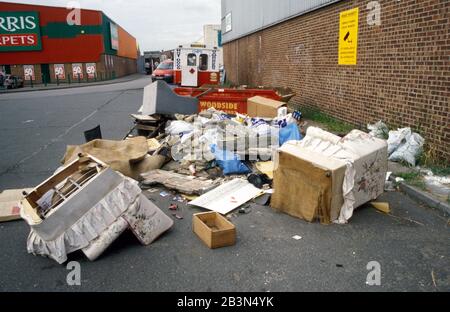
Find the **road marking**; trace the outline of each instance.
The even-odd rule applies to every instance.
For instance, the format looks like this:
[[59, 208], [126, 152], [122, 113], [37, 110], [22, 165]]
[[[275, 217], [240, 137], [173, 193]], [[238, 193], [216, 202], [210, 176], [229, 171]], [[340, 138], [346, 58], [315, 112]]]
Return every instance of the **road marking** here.
[[124, 94], [127, 90], [121, 91], [118, 95], [109, 100], [105, 103], [99, 106], [99, 107], [76, 123], [64, 131], [63, 133], [52, 139], [47, 143], [31, 154], [17, 162], [17, 163], [7, 168], [7, 169], [0, 173], [0, 177], [10, 172], [15, 169], [17, 169], [20, 165], [24, 163], [48, 148], [48, 147], [57, 142], [63, 137], [65, 136], [72, 130], [86, 121], [92, 117], [100, 110], [107, 105], [111, 103], [117, 99]]

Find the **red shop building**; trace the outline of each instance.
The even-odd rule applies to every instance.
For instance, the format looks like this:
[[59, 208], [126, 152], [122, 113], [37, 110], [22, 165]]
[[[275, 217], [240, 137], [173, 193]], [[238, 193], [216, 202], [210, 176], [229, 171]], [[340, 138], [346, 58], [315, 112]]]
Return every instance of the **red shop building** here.
[[34, 83], [51, 82], [67, 82], [75, 80], [108, 79], [128, 75], [137, 72], [138, 45], [135, 38], [100, 11], [82, 9], [77, 12], [72, 9], [57, 7], [0, 2], [0, 71], [8, 74], [12, 74], [23, 78], [27, 81], [33, 80]]

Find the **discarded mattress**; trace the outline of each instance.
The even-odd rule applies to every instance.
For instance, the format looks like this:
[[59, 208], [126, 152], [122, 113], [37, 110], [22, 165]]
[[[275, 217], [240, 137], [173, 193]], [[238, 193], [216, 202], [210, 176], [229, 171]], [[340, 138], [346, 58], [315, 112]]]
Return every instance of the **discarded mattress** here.
[[137, 182], [121, 175], [95, 159], [89, 157], [89, 159], [99, 165], [99, 172], [93, 177], [70, 194], [66, 194], [63, 201], [55, 203], [51, 211], [44, 216], [39, 213], [38, 198], [52, 191], [61, 195], [62, 187], [75, 171], [76, 173], [84, 162], [80, 159], [76, 160], [44, 182], [26, 197], [20, 204], [22, 218], [30, 225], [31, 229], [27, 242], [27, 251], [35, 255], [47, 256], [61, 264], [67, 260], [67, 255], [78, 250], [82, 250], [90, 260], [95, 260], [126, 228], [130, 227], [141, 242], [145, 244], [149, 244], [160, 235], [172, 227], [173, 221], [143, 196]]
[[289, 141], [280, 148], [278, 158], [278, 166], [274, 174], [274, 193], [272, 197], [271, 206], [275, 209], [306, 220], [310, 222], [319, 219], [323, 224], [335, 223], [346, 224], [352, 216], [354, 209], [376, 198], [384, 192], [384, 186], [387, 169], [387, 144], [384, 140], [378, 139], [358, 130], [351, 131], [344, 139], [317, 128], [310, 127], [303, 141]]

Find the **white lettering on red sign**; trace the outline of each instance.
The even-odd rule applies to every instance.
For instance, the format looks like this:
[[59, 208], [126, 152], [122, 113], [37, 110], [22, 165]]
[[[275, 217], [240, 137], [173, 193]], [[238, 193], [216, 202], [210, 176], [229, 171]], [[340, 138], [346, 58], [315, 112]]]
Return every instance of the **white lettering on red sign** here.
[[8, 16], [6, 17], [0, 17], [0, 28], [6, 31], [13, 32], [20, 30], [26, 30], [24, 29], [32, 30], [36, 28], [37, 24], [34, 16], [29, 16], [23, 17], [25, 16], [16, 17], [12, 16]]
[[0, 46], [12, 46], [10, 47], [19, 46], [33, 46], [37, 45], [38, 39], [36, 34], [20, 34], [10, 35], [0, 34]]

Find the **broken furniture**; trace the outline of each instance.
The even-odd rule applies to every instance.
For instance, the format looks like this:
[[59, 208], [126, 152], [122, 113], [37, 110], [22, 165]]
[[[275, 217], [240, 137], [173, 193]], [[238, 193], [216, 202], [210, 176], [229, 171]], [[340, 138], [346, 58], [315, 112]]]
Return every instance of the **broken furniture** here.
[[383, 140], [377, 139], [356, 129], [342, 139], [332, 134], [317, 128], [310, 127], [303, 141], [289, 141], [279, 149], [278, 166], [274, 173], [274, 193], [270, 204], [274, 209], [311, 222], [317, 219], [323, 224], [336, 223], [346, 223], [352, 217], [354, 209], [366, 203], [375, 199], [384, 192], [384, 186], [387, 169], [387, 143]]
[[215, 249], [234, 245], [236, 240], [236, 229], [234, 225], [225, 218], [219, 214], [215, 212], [209, 212], [203, 213], [194, 214], [193, 219], [193, 232], [211, 249]]
[[130, 115], [134, 122], [134, 125], [124, 138], [128, 138], [131, 133], [136, 129], [138, 136], [144, 136], [148, 138], [153, 138], [157, 136], [163, 129], [165, 122], [166, 121], [157, 115], [152, 116], [146, 115], [132, 114]]
[[173, 221], [148, 201], [142, 194], [137, 182], [114, 171], [104, 163], [89, 155], [79, 157], [60, 170], [27, 195], [21, 202], [21, 215], [31, 227], [27, 243], [28, 252], [37, 255], [47, 256], [61, 264], [67, 260], [67, 255], [81, 249], [89, 259], [94, 260], [125, 230], [122, 218], [126, 221], [126, 228], [130, 227], [142, 243], [147, 244], [166, 231], [173, 225]]

